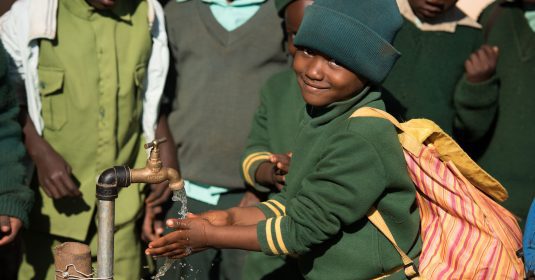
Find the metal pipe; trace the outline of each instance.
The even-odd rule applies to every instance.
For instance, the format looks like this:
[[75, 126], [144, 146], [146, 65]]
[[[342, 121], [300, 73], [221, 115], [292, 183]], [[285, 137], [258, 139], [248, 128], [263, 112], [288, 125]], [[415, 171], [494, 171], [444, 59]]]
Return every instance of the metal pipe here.
[[98, 179], [96, 188], [97, 188], [96, 194], [98, 201], [98, 210], [97, 214], [98, 224], [98, 230], [97, 269], [97, 278], [112, 279], [113, 275], [114, 247], [114, 230], [115, 208], [115, 199], [117, 198], [119, 188], [130, 186], [130, 169], [125, 166], [117, 166], [108, 169], [101, 173]]
[[112, 279], [113, 275], [114, 253], [114, 224], [115, 202], [114, 200], [109, 201], [103, 200], [98, 200], [98, 238], [97, 261], [97, 278]]
[[120, 188], [128, 187], [132, 183], [143, 183], [158, 184], [169, 180], [169, 188], [173, 190], [184, 189], [184, 182], [180, 174], [177, 170], [171, 168], [163, 167], [160, 157], [158, 145], [167, 139], [163, 139], [155, 140], [150, 143], [145, 144], [145, 148], [152, 148], [146, 166], [140, 169], [131, 169], [126, 166], [117, 166], [108, 169], [101, 173], [98, 179], [96, 187], [97, 189], [96, 194], [98, 201], [98, 211], [97, 215], [98, 223], [97, 278], [112, 279], [113, 275], [114, 247], [114, 230], [115, 208], [115, 200], [118, 196], [118, 192]]

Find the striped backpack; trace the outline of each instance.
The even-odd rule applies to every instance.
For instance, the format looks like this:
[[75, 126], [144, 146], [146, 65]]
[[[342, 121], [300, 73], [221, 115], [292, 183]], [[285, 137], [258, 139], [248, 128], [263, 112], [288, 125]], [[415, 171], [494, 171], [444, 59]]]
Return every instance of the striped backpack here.
[[373, 117], [384, 118], [396, 126], [410, 176], [416, 187], [417, 193], [417, 201], [421, 218], [420, 232], [423, 244], [417, 272], [412, 261], [397, 245], [381, 215], [375, 208], [370, 210], [368, 218], [390, 241], [402, 257], [406, 276], [410, 279], [523, 279], [525, 275], [522, 259], [516, 255], [522, 246], [522, 235], [518, 223], [513, 215], [495, 201], [504, 201], [508, 196], [506, 191], [500, 183], [483, 170], [459, 147], [457, 143], [430, 120], [422, 119], [414, 119], [400, 124], [393, 116], [381, 110], [365, 107], [354, 112], [351, 117]]

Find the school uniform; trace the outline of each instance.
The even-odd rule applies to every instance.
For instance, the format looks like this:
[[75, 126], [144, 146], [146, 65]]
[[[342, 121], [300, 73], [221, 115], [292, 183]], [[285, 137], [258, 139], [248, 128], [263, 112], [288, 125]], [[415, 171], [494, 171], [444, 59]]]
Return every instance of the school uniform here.
[[453, 131], [453, 123], [455, 112], [453, 105], [453, 94], [457, 84], [465, 72], [464, 64], [471, 54], [480, 47], [482, 38], [480, 25], [455, 7], [431, 23], [422, 23], [414, 14], [407, 0], [397, 0], [403, 19], [403, 25], [396, 35], [393, 44], [402, 54], [390, 72], [382, 85], [385, 91], [383, 96], [387, 111], [400, 120], [407, 120], [415, 118], [426, 118], [432, 120], [440, 126], [443, 130], [451, 135]]
[[[366, 214], [373, 205], [381, 212], [401, 248], [414, 259], [420, 251], [419, 228], [419, 215], [415, 203], [415, 189], [407, 173], [404, 159], [395, 128], [385, 120], [374, 118], [348, 118], [359, 107], [368, 106], [385, 109], [379, 93], [367, 88], [351, 99], [331, 104], [322, 109], [309, 107], [297, 132], [296, 142], [286, 186], [281, 192], [259, 206], [268, 219], [258, 224], [257, 232], [262, 251], [271, 255], [287, 255], [297, 257], [300, 269], [305, 279], [370, 279], [401, 265], [399, 255], [385, 237], [368, 221]], [[405, 277], [402, 271], [392, 276], [395, 280]]]
[[[271, 196], [276, 193], [270, 187], [259, 184], [255, 179], [255, 174], [258, 167], [271, 154], [284, 154], [293, 151], [296, 135], [305, 106], [295, 73], [292, 69], [288, 69], [272, 76], [261, 89], [260, 104], [254, 116], [242, 162], [242, 172], [247, 183], [260, 193], [266, 193]], [[282, 256], [268, 256], [260, 252], [251, 252], [246, 256], [242, 279], [299, 279], [301, 276], [294, 258]]]
[[[36, 204], [31, 213], [32, 228], [24, 234], [25, 244], [24, 260], [19, 273], [19, 279], [52, 279], [56, 274], [53, 262], [53, 248], [62, 242], [77, 241], [90, 245], [93, 256], [97, 253], [95, 184], [98, 174], [110, 167], [122, 164], [136, 169], [144, 166], [147, 155], [143, 148], [144, 136], [153, 138], [157, 110], [168, 65], [167, 51], [161, 49], [166, 43], [162, 9], [156, 1], [119, 1], [113, 9], [98, 12], [84, 0], [61, 0], [38, 3], [27, 1], [16, 2], [3, 25], [2, 40], [10, 46], [8, 50], [16, 62], [25, 84], [29, 114], [38, 132], [65, 160], [72, 168], [72, 177], [82, 193], [83, 197], [55, 199], [48, 197], [35, 177], [31, 185], [37, 193]], [[141, 248], [139, 231], [135, 229], [143, 207], [143, 184], [132, 184], [129, 188], [122, 190], [116, 202], [115, 235], [115, 279], [139, 279], [141, 275]], [[27, 45], [16, 45], [28, 41]], [[17, 38], [25, 34], [29, 37]]]
[[[535, 137], [535, 127], [533, 123], [535, 116], [535, 98], [533, 94], [535, 87], [535, 33], [526, 19], [526, 11], [516, 4], [492, 4], [482, 13], [480, 21], [488, 32], [487, 44], [499, 47], [499, 52], [496, 73], [492, 78], [482, 83], [472, 84], [465, 80], [460, 84], [455, 94], [455, 105], [457, 109], [456, 125], [461, 133], [461, 137], [469, 152], [484, 169], [501, 182], [508, 191], [510, 197], [502, 204], [521, 219], [521, 225], [525, 222], [530, 204], [535, 194], [535, 174], [531, 168], [535, 153], [532, 142]], [[501, 5], [497, 14], [492, 16], [496, 5]], [[491, 17], [494, 17], [492, 26], [489, 26]]]
[[[170, 47], [174, 60], [175, 75], [171, 81], [166, 102], [169, 106], [169, 124], [177, 149], [177, 154], [188, 197], [188, 211], [198, 213], [213, 209], [225, 209], [238, 204], [245, 190], [245, 183], [240, 173], [241, 158], [253, 116], [258, 105], [260, 88], [270, 76], [288, 66], [287, 57], [283, 50], [283, 36], [273, 1], [246, 0], [234, 1], [230, 4], [225, 1], [191, 0], [192, 1], [169, 2], [165, 8]], [[193, 275], [197, 279], [206, 279], [210, 277], [239, 278], [245, 254], [236, 250], [218, 250], [212, 249], [187, 257], [184, 261], [194, 267], [193, 273], [183, 269], [170, 270], [163, 279], [173, 279], [180, 275]], [[181, 204], [175, 203], [167, 213], [167, 217], [176, 217]], [[242, 15], [233, 19], [241, 21], [238, 25], [226, 16], [230, 14]], [[254, 11], [248, 10], [247, 6], [256, 6]]]

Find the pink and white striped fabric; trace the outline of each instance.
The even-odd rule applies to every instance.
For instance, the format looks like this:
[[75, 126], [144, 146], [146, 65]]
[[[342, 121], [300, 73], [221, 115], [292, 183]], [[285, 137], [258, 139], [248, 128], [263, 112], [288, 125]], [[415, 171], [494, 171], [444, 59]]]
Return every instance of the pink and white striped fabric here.
[[420, 154], [416, 156], [404, 150], [410, 176], [417, 188], [417, 199], [421, 216], [421, 234], [423, 246], [419, 261], [419, 273], [423, 279], [524, 279], [523, 263], [516, 253], [521, 247], [521, 231], [513, 215], [476, 188], [462, 175], [451, 161], [443, 162], [433, 146], [427, 145], [421, 149]]

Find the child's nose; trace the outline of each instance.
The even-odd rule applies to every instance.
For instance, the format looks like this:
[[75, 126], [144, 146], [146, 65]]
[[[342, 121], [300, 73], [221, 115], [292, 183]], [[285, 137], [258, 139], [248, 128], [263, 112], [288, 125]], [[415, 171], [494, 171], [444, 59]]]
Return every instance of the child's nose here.
[[311, 60], [307, 68], [306, 74], [308, 78], [312, 79], [313, 80], [322, 80], [323, 78], [323, 72], [322, 68], [324, 67], [324, 62], [322, 58], [322, 57], [315, 55]]

